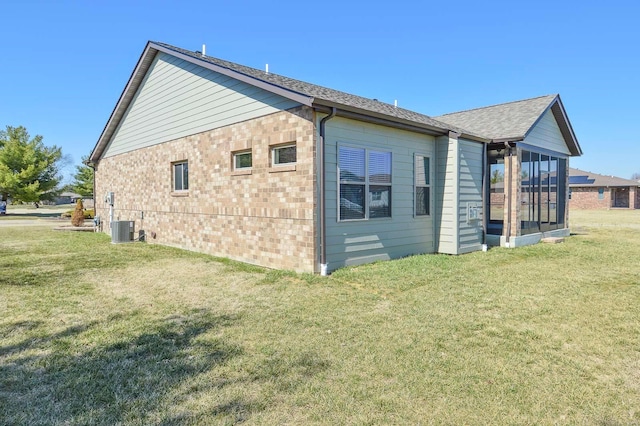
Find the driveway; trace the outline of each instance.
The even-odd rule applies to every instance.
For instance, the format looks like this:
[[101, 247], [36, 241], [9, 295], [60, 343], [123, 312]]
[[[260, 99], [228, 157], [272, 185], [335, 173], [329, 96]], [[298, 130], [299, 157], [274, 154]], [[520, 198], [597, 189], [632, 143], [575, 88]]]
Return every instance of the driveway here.
[[22, 206], [7, 206], [7, 215], [0, 215], [0, 227], [44, 226], [51, 226], [53, 227], [63, 225], [70, 224], [70, 219], [60, 219], [60, 213], [73, 209], [73, 205], [66, 205], [62, 206], [43, 206], [37, 209], [31, 206], [24, 207]]

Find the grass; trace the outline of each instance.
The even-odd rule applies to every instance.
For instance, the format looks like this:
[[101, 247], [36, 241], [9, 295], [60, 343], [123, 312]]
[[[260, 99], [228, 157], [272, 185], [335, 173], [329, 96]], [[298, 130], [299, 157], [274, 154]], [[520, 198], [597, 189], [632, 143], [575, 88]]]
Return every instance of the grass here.
[[160, 246], [140, 244], [112, 245], [104, 234], [55, 233], [45, 228], [0, 228], [0, 424], [598, 424], [605, 425], [640, 424], [640, 211], [570, 212], [575, 235], [562, 244], [493, 250], [461, 256], [427, 255], [338, 270], [328, 278], [271, 270]]

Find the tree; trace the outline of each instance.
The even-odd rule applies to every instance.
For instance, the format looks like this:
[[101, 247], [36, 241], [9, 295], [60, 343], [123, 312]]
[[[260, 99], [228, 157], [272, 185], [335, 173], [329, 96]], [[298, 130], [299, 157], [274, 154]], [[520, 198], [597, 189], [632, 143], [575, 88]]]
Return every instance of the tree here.
[[640, 181], [640, 172], [638, 172], [634, 173], [631, 177], [631, 180]]
[[76, 171], [73, 176], [74, 180], [71, 185], [72, 191], [84, 197], [93, 197], [93, 176], [94, 172], [92, 168], [86, 165], [86, 161], [88, 158], [88, 156], [82, 156], [82, 165], [76, 166]]
[[493, 184], [500, 182], [504, 181], [504, 177], [502, 173], [497, 169], [495, 169], [491, 174], [490, 182]]
[[52, 200], [58, 193], [57, 187], [60, 181], [60, 163], [62, 156], [61, 148], [55, 146], [49, 147], [45, 146], [42, 141], [42, 136], [38, 135], [31, 139], [27, 130], [24, 126], [15, 127], [7, 126], [5, 131], [0, 131], [0, 194], [3, 200], [10, 198], [14, 201], [31, 202], [37, 202], [43, 200]]

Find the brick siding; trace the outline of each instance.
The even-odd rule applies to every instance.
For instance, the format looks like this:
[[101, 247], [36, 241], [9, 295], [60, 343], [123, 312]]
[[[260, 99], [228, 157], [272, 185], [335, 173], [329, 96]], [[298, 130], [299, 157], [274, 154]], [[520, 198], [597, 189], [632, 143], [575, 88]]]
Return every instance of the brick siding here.
[[[96, 172], [97, 213], [104, 221], [103, 231], [109, 232], [109, 209], [102, 199], [109, 190], [115, 194], [114, 220], [136, 220], [136, 230], [145, 229], [149, 243], [169, 245], [268, 267], [314, 273], [317, 264], [315, 220], [316, 192], [313, 111], [305, 106], [281, 112], [115, 156], [101, 159]], [[295, 165], [271, 166], [271, 150], [275, 144], [296, 143], [297, 156]], [[185, 193], [172, 192], [172, 162], [188, 160], [189, 188]], [[232, 152], [252, 150], [252, 167], [250, 171], [233, 171]]]
[[[598, 187], [571, 187], [571, 194], [570, 207], [578, 209], [611, 209], [613, 204], [612, 200], [614, 188], [606, 187], [604, 189], [603, 199], [598, 199]], [[640, 192], [637, 188], [629, 187], [629, 205], [625, 208], [636, 209], [640, 209]]]

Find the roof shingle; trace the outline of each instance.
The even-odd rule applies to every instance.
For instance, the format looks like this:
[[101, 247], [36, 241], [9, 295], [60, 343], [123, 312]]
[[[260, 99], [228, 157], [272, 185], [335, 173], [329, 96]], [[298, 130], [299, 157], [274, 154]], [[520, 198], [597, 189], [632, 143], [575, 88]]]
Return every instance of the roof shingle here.
[[539, 97], [480, 108], [446, 114], [434, 117], [437, 120], [459, 126], [492, 139], [523, 138], [543, 113], [557, 97], [557, 95], [548, 95]]
[[[632, 180], [611, 176], [603, 175], [572, 168], [569, 168], [569, 175], [570, 179], [569, 186], [572, 187], [620, 187], [633, 186], [640, 187], [640, 182]], [[586, 177], [587, 182], [585, 183], [583, 179], [579, 181], [575, 179], [577, 177]], [[571, 183], [572, 180], [577, 183]]]
[[436, 120], [426, 115], [373, 99], [363, 97], [336, 90], [265, 71], [209, 56], [203, 56], [202, 54], [159, 42], [151, 42], [170, 50], [186, 55], [195, 59], [207, 62], [245, 75], [287, 90], [314, 98], [314, 102], [333, 104], [352, 107], [359, 110], [368, 111], [444, 130], [451, 130], [461, 133], [483, 138], [483, 135], [469, 131], [462, 126]]

